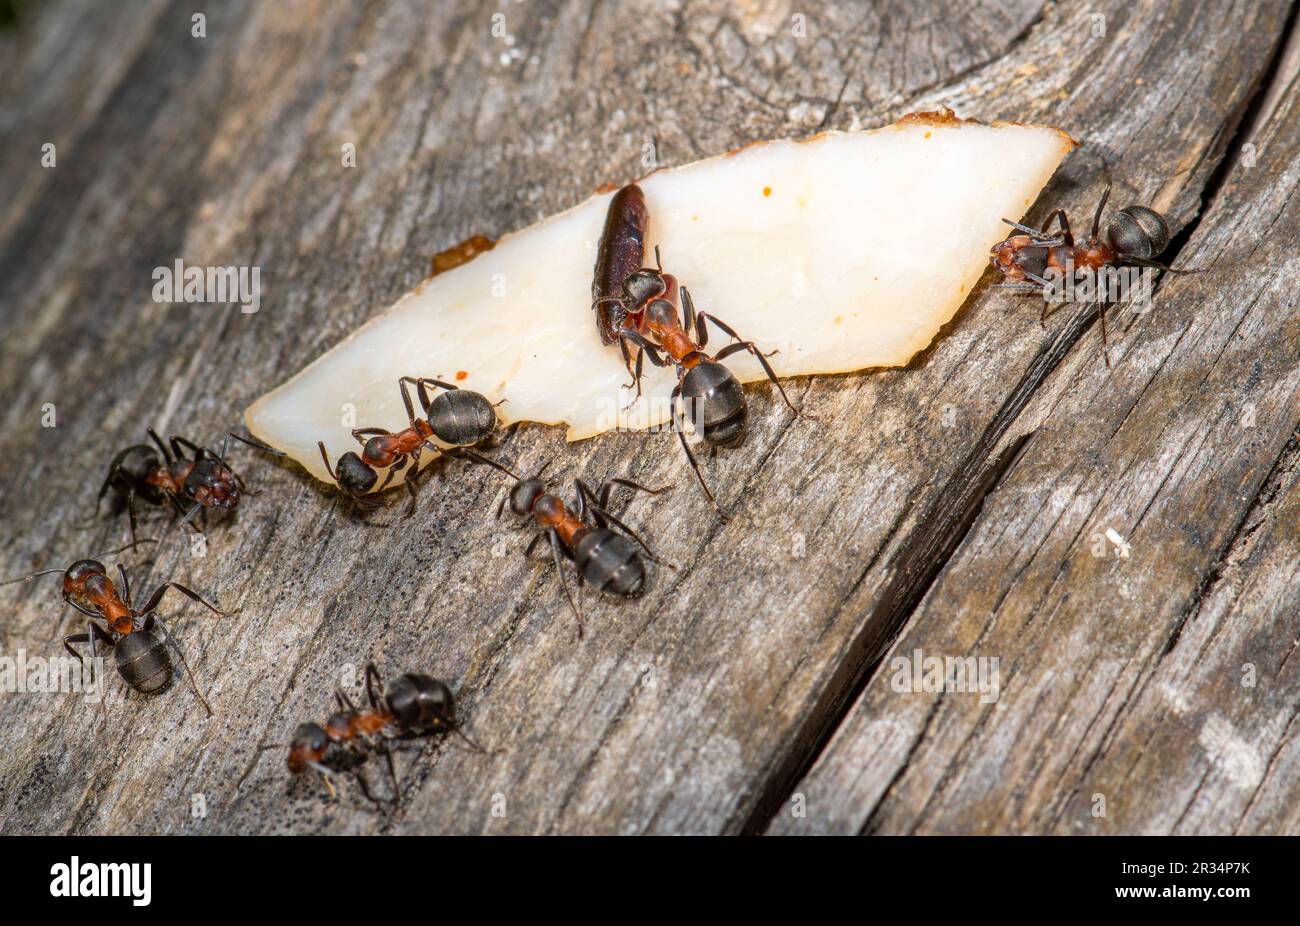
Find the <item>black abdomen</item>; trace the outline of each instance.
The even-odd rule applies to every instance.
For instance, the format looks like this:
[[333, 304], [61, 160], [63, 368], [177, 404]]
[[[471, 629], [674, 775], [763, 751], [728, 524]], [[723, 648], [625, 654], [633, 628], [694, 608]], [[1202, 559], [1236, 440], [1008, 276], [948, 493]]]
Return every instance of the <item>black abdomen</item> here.
[[115, 663], [118, 671], [130, 687], [145, 694], [156, 694], [166, 689], [171, 682], [172, 668], [163, 641], [144, 631], [138, 631], [126, 635], [119, 639], [114, 646]]
[[645, 567], [637, 550], [631, 541], [609, 529], [599, 528], [586, 532], [579, 538], [574, 551], [576, 562], [587, 582], [602, 592], [630, 597], [635, 597], [643, 591], [645, 580]]

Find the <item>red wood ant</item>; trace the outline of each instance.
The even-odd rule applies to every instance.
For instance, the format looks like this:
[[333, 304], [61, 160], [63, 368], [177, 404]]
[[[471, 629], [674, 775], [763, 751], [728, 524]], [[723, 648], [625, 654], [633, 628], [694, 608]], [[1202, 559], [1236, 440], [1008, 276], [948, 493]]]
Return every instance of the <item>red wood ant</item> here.
[[[406, 483], [411, 499], [404, 517], [409, 517], [414, 511], [418, 488], [416, 482], [421, 454], [426, 450], [445, 456], [458, 456], [491, 466], [513, 476], [509, 470], [472, 449], [490, 440], [499, 423], [493, 405], [480, 394], [432, 378], [404, 376], [398, 380], [409, 423], [409, 427], [397, 432], [379, 428], [357, 428], [351, 434], [363, 446], [360, 454], [350, 451], [340, 456], [336, 467], [332, 467], [323, 443], [317, 443], [327, 470], [338, 486], [364, 508], [381, 507], [381, 503], [364, 501], [363, 497], [372, 491], [382, 492], [396, 474], [411, 466]], [[407, 384], [415, 385], [424, 418], [417, 417]], [[428, 389], [429, 384], [444, 390], [431, 398]], [[386, 467], [388, 471], [379, 483], [378, 470]], [[448, 446], [433, 444], [433, 437]]]
[[[548, 540], [560, 583], [577, 620], [580, 638], [586, 634], [580, 609], [563, 576], [562, 557], [572, 560], [577, 568], [579, 593], [585, 581], [601, 592], [630, 598], [637, 597], [645, 590], [646, 570], [639, 551], [627, 538], [632, 538], [650, 560], [675, 569], [675, 565], [660, 560], [638, 534], [607, 510], [610, 495], [615, 484], [656, 496], [672, 486], [651, 489], [628, 479], [616, 478], [607, 480], [596, 493], [581, 478], [574, 481], [577, 498], [576, 513], [569, 510], [562, 499], [548, 492], [540, 478], [549, 461], [531, 478], [517, 480], [507, 499], [503, 499], [496, 514], [499, 518], [507, 501], [515, 515], [531, 518], [540, 529], [523, 553], [528, 558], [543, 538]], [[622, 534], [615, 532], [610, 525], [622, 530]], [[595, 525], [588, 523], [589, 514]]]
[[[1178, 273], [1195, 272], [1188, 270], [1177, 270], [1154, 260], [1170, 243], [1170, 230], [1163, 216], [1148, 207], [1132, 205], [1112, 215], [1106, 226], [1104, 238], [1100, 233], [1102, 215], [1112, 190], [1108, 185], [1097, 207], [1089, 234], [1080, 244], [1075, 242], [1066, 211], [1059, 208], [1050, 213], [1041, 230], [1003, 219], [1019, 232], [994, 245], [990, 254], [990, 264], [1009, 281], [1005, 286], [1026, 291], [1045, 292], [1053, 286], [1047, 275], [1052, 273], [1063, 279], [1079, 273], [1096, 273], [1104, 268], [1126, 264]], [[1111, 366], [1108, 348], [1106, 304], [1103, 299], [1099, 304], [1104, 357], [1107, 368]], [[1053, 220], [1060, 224], [1055, 235], [1051, 231]], [[1042, 320], [1048, 315], [1045, 299]]]
[[175, 650], [185, 670], [193, 691], [209, 716], [213, 710], [200, 692], [178, 643], [162, 621], [155, 613], [168, 589], [174, 588], [219, 616], [228, 616], [190, 588], [175, 582], [165, 582], [156, 589], [141, 609], [134, 606], [126, 569], [119, 562], [120, 593], [101, 562], [95, 559], [82, 559], [63, 569], [47, 569], [1, 583], [9, 584], [51, 574], [62, 574], [62, 600], [88, 617], [88, 632], [66, 636], [63, 641], [66, 652], [75, 657], [80, 656], [72, 645], [89, 643], [92, 660], [98, 656], [97, 642], [113, 650], [117, 670], [129, 687], [146, 695], [155, 695], [170, 686], [172, 667], [163, 640], [153, 634], [155, 627]]
[[[703, 490], [719, 514], [725, 516], [701, 473], [697, 460], [686, 441], [684, 423], [688, 406], [695, 421], [700, 422], [703, 439], [714, 447], [734, 447], [742, 443], [747, 431], [747, 406], [741, 384], [721, 361], [743, 350], [755, 356], [791, 411], [802, 414], [790, 401], [766, 357], [753, 342], [742, 340], [735, 330], [712, 314], [697, 313], [688, 289], [662, 270], [656, 247], [657, 270], [640, 269], [625, 282], [625, 295], [630, 299], [653, 293], [639, 319], [631, 312], [627, 318], [639, 324], [636, 329], [626, 326], [619, 331], [620, 337], [639, 348], [633, 379], [640, 380], [644, 356], [657, 366], [675, 365], [679, 379], [672, 393], [674, 430]], [[708, 342], [708, 321], [734, 340], [711, 357], [703, 351]], [[680, 320], [675, 302], [679, 292], [684, 321]]]
[[379, 695], [380, 675], [372, 661], [365, 668], [365, 683], [368, 707], [358, 708], [341, 688], [336, 690], [337, 710], [323, 726], [315, 723], [299, 724], [289, 747], [287, 766], [291, 774], [297, 775], [311, 769], [321, 774], [333, 798], [332, 774], [340, 770], [353, 772], [367, 799], [379, 806], [359, 768], [370, 754], [377, 753], [385, 758], [391, 782], [394, 805], [401, 797], [389, 742], [398, 738], [455, 733], [475, 751], [486, 754], [486, 750], [467, 735], [457, 717], [454, 695], [446, 684], [426, 674], [409, 673], [390, 679]]
[[[231, 437], [258, 449], [283, 456], [278, 451], [235, 434], [228, 435], [220, 453], [197, 445], [184, 437], [172, 436], [166, 446], [154, 428], [149, 427], [146, 432], [155, 446], [139, 444], [128, 447], [115, 456], [98, 494], [92, 520], [97, 517], [104, 497], [112, 490], [125, 498], [132, 541], [136, 540], [137, 520], [135, 502], [138, 498], [155, 507], [170, 504], [183, 520], [202, 533], [208, 509], [234, 510], [247, 490], [242, 480], [225, 461], [224, 457]], [[196, 513], [200, 524], [193, 523]]]

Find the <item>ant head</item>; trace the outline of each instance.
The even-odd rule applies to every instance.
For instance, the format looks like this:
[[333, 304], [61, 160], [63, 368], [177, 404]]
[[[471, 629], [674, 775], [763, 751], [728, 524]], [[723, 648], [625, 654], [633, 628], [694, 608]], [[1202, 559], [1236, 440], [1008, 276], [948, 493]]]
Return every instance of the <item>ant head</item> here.
[[1106, 228], [1106, 236], [1111, 246], [1122, 257], [1150, 259], [1160, 254], [1169, 244], [1170, 232], [1167, 222], [1159, 213], [1145, 206], [1131, 206], [1113, 215]]
[[107, 568], [100, 562], [91, 558], [74, 562], [63, 574], [63, 589], [65, 595], [81, 604], [89, 606], [93, 604], [90, 599], [91, 585], [99, 586], [92, 590], [98, 594], [108, 590]]
[[314, 723], [303, 723], [298, 726], [290, 745], [290, 751], [287, 763], [290, 773], [299, 774], [306, 769], [310, 763], [320, 761], [329, 745], [329, 738], [324, 728]]
[[1019, 234], [1011, 236], [995, 245], [990, 251], [990, 264], [1000, 273], [1012, 280], [1024, 280], [1026, 271], [1041, 277], [1046, 269], [1049, 251], [1047, 247], [1035, 244], [1033, 239], [1028, 235]]
[[534, 477], [518, 481], [512, 489], [510, 495], [510, 508], [516, 515], [526, 515], [531, 512], [535, 503], [545, 492], [545, 487], [540, 479]]
[[74, 563], [65, 571], [64, 576], [65, 583], [79, 584], [91, 575], [107, 575], [107, 569], [101, 562], [91, 559], [84, 559]]
[[455, 702], [451, 691], [444, 683], [425, 674], [408, 673], [390, 680], [385, 684], [383, 698], [402, 729], [415, 730], [451, 727], [455, 726]]
[[338, 485], [347, 493], [355, 497], [368, 493], [375, 485], [378, 479], [378, 473], [361, 459], [355, 452], [350, 451], [343, 454], [338, 460], [336, 468]]
[[185, 481], [185, 492], [203, 507], [229, 509], [236, 507], [240, 499], [240, 493], [233, 471], [213, 458], [204, 456], [195, 463]]
[[624, 297], [630, 307], [642, 306], [649, 300], [666, 292], [667, 284], [661, 271], [646, 268], [635, 271], [626, 277], [623, 284]]

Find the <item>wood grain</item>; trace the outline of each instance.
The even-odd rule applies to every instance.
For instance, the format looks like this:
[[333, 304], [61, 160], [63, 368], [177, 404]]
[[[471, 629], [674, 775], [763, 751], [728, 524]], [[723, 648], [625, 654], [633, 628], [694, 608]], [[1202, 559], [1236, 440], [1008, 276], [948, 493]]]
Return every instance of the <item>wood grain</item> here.
[[[237, 454], [258, 489], [231, 522], [213, 524], [204, 558], [175, 545], [140, 586], [174, 576], [240, 610], [223, 620], [171, 605], [179, 636], [218, 716], [208, 720], [184, 686], [147, 701], [111, 682], [104, 712], [72, 696], [0, 695], [0, 830], [7, 832], [494, 832], [1292, 831], [1296, 628], [1295, 526], [1296, 326], [1285, 288], [1295, 238], [1293, 88], [1262, 118], [1254, 167], [1234, 166], [1239, 127], [1255, 120], [1295, 13], [1288, 4], [948, 4], [525, 4], [506, 8], [507, 40], [492, 36], [494, 5], [224, 4], [208, 13], [206, 39], [191, 38], [189, 6], [142, 2], [117, 18], [65, 1], [10, 38], [0, 119], [17, 152], [0, 170], [0, 383], [10, 400], [0, 412], [0, 575], [56, 564], [122, 543], [122, 523], [80, 528], [111, 452], [139, 439], [146, 424], [212, 441], [238, 422], [238, 410], [417, 282], [433, 253], [476, 232], [496, 237], [642, 172], [644, 152], [673, 165], [763, 138], [885, 123], [909, 110], [950, 104], [963, 116], [1057, 123], [1084, 142], [1043, 198], [1083, 215], [1111, 181], [1120, 200], [1149, 202], [1171, 215], [1179, 262], [1212, 261], [1213, 273], [1164, 280], [1151, 312], [1127, 320], [1107, 372], [1088, 316], [1062, 312], [1041, 331], [1035, 306], [982, 286], [934, 346], [907, 369], [795, 382], [818, 422], [789, 419], [761, 386], [748, 444], [706, 464], [733, 521], [713, 519], [670, 439], [614, 434], [567, 448], [558, 432], [524, 428], [501, 451], [524, 470], [554, 456], [556, 475], [678, 483], [671, 497], [626, 505], [627, 514], [680, 569], [660, 572], [639, 603], [587, 600], [590, 634], [580, 643], [550, 567], [520, 557], [528, 536], [491, 517], [505, 485], [486, 471], [450, 466], [429, 484], [417, 515], [390, 528], [370, 527], [301, 472]], [[373, 657], [388, 671], [429, 670], [458, 688], [470, 732], [502, 753], [485, 758], [446, 742], [399, 754], [404, 806], [386, 819], [347, 786], [332, 804], [313, 781], [288, 782], [280, 749], [298, 721], [327, 715], [334, 685]], [[1001, 656], [1006, 688], [996, 705], [891, 692], [880, 659], [895, 636], [898, 650]], [[175, 261], [262, 267], [262, 311], [153, 303], [150, 273]], [[49, 581], [0, 589], [0, 653], [53, 653], [74, 628]], [[1129, 560], [1092, 558], [1090, 534], [1111, 524], [1133, 544]], [[1233, 687], [1241, 661], [1258, 665], [1255, 689]], [[43, 141], [58, 143], [58, 167], [39, 166]], [[1108, 817], [1088, 816], [1095, 791], [1108, 793]], [[45, 402], [56, 403], [58, 427], [39, 427]], [[339, 163], [347, 142], [358, 146], [355, 169]], [[1162, 685], [1182, 695], [1172, 716]]]

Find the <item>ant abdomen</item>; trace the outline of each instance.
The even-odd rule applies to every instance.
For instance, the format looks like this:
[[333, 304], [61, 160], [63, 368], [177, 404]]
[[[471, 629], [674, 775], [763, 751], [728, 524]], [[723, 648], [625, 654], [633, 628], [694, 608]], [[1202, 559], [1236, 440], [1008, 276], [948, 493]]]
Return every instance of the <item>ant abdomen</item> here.
[[416, 673], [408, 673], [389, 680], [384, 687], [383, 699], [402, 730], [415, 732], [433, 729], [447, 729], [455, 726], [455, 702], [451, 691], [444, 683], [428, 675]]
[[488, 399], [479, 393], [461, 389], [439, 393], [428, 406], [427, 413], [429, 423], [436, 437], [445, 443], [454, 446], [470, 446], [483, 442], [495, 431], [498, 422], [495, 409]]
[[136, 631], [122, 636], [113, 646], [116, 666], [121, 676], [131, 688], [147, 695], [157, 694], [169, 688], [172, 677], [172, 665], [162, 640], [145, 631]]
[[575, 544], [574, 557], [585, 581], [601, 592], [635, 598], [644, 590], [646, 574], [645, 566], [635, 546], [627, 538], [606, 528], [596, 528], [584, 532]]
[[1161, 214], [1145, 206], [1135, 205], [1114, 214], [1107, 226], [1107, 236], [1112, 247], [1122, 256], [1151, 259], [1163, 252], [1170, 242], [1170, 232], [1167, 222]]
[[735, 447], [743, 441], [747, 428], [747, 408], [742, 386], [727, 367], [715, 361], [703, 360], [687, 371], [681, 386], [682, 398], [687, 404], [687, 412], [698, 425], [702, 425], [704, 439], [711, 444], [721, 447]]

